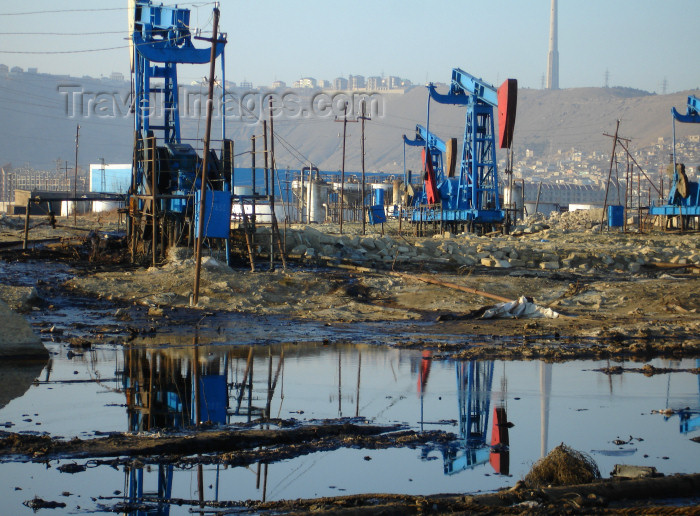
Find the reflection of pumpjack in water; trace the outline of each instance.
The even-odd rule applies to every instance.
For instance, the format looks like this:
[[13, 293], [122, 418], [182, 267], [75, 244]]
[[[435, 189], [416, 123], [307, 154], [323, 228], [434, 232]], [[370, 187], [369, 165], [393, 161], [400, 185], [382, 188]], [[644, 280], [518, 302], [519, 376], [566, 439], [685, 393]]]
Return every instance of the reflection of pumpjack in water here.
[[[496, 473], [507, 475], [509, 471], [509, 425], [505, 406], [500, 405], [494, 409], [493, 425], [491, 434], [491, 445], [487, 445], [487, 437], [490, 408], [491, 390], [494, 366], [493, 361], [456, 362], [457, 389], [459, 413], [459, 439], [441, 447], [444, 463], [444, 474], [451, 475], [489, 462]], [[430, 357], [424, 354], [422, 362], [426, 366], [421, 368], [419, 383], [422, 392], [425, 387], [425, 382], [421, 382], [422, 377], [427, 380]], [[423, 454], [425, 459], [430, 450], [425, 448]]]
[[[125, 366], [122, 382], [126, 397], [129, 430], [136, 432], [152, 430], [156, 428], [172, 428], [177, 429], [204, 421], [226, 423], [227, 390], [226, 375], [219, 374], [221, 357], [217, 357], [203, 365], [199, 362], [198, 347], [193, 346], [193, 357], [141, 349], [131, 349], [125, 353]], [[146, 490], [147, 479], [152, 482], [154, 476], [144, 473], [144, 467], [126, 467], [126, 483], [125, 494], [130, 501], [157, 500], [156, 504], [151, 509], [134, 511], [133, 516], [167, 516], [170, 512], [170, 505], [163, 500], [171, 499], [174, 469], [173, 464], [158, 464], [155, 490]], [[222, 357], [226, 373], [226, 357]], [[199, 478], [203, 475], [200, 465]]]
[[[125, 353], [125, 369], [122, 382], [126, 397], [129, 430], [135, 432], [152, 430], [156, 428], [168, 428], [177, 429], [203, 422], [223, 424], [227, 423], [227, 409], [228, 405], [226, 367], [227, 356], [214, 358], [201, 365], [198, 355], [198, 348], [194, 345], [192, 357], [148, 350], [131, 349]], [[221, 360], [224, 360], [224, 374], [221, 374]]]
[[[684, 434], [684, 435], [695, 431], [700, 430], [700, 376], [698, 376], [698, 385], [699, 403], [695, 409], [687, 407], [676, 411], [673, 414], [678, 416], [680, 420], [680, 433]], [[696, 359], [696, 367], [700, 369], [700, 359]], [[665, 416], [664, 419], [667, 420], [674, 416]], [[670, 381], [670, 373], [669, 375], [669, 383]]]
[[[121, 379], [126, 397], [129, 430], [134, 432], [149, 431], [156, 429], [177, 429], [203, 422], [227, 425], [232, 417], [245, 416], [249, 422], [252, 416], [269, 416], [271, 403], [284, 361], [284, 350], [280, 354], [276, 372], [272, 374], [272, 353], [268, 358], [267, 404], [263, 407], [253, 406], [253, 347], [249, 348], [242, 382], [233, 378], [238, 376], [230, 371], [230, 364], [244, 358], [243, 349], [231, 356], [230, 352], [221, 354], [201, 352], [196, 340], [191, 350], [153, 350], [133, 348], [125, 352], [125, 364]], [[144, 475], [143, 467], [125, 469], [127, 486], [124, 493], [130, 501], [157, 500], [157, 505], [146, 511], [135, 511], [134, 516], [158, 515], [168, 516], [170, 506], [162, 501], [171, 497], [174, 469], [172, 465], [159, 464], [157, 468], [157, 482], [153, 490], [145, 490], [145, 484], [153, 482], [153, 475]], [[203, 472], [198, 465], [198, 478], [200, 498], [203, 494]], [[264, 470], [263, 501], [266, 495], [267, 468], [265, 463]], [[216, 496], [218, 500], [218, 469], [217, 465]]]

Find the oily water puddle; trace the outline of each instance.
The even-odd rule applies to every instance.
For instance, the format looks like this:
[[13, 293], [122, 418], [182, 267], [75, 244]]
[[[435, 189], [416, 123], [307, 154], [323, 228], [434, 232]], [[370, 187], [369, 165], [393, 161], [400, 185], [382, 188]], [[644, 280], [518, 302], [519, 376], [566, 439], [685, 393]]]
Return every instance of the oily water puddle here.
[[[94, 466], [89, 459], [66, 459], [37, 463], [10, 460], [0, 463], [0, 498], [5, 514], [33, 514], [23, 503], [36, 497], [66, 503], [53, 514], [96, 513], [119, 502], [166, 498], [239, 501], [288, 499], [368, 493], [477, 493], [512, 486], [527, 473], [534, 462], [560, 443], [590, 454], [606, 477], [617, 463], [656, 467], [662, 473], [695, 473], [700, 455], [700, 446], [690, 439], [700, 435], [700, 380], [697, 375], [681, 372], [658, 374], [648, 377], [636, 372], [610, 376], [595, 369], [626, 364], [604, 361], [576, 361], [550, 364], [537, 361], [481, 361], [433, 360], [430, 352], [369, 344], [276, 342], [255, 345], [229, 328], [216, 339], [208, 333], [198, 337], [171, 334], [139, 339], [139, 346], [125, 348], [106, 339], [85, 350], [70, 349], [65, 342], [44, 341], [52, 357], [27, 392], [0, 409], [0, 427], [8, 431], [51, 435], [65, 439], [94, 437], [106, 432], [143, 432], [180, 429], [192, 424], [196, 377], [200, 378], [199, 403], [204, 418], [221, 427], [249, 421], [269, 412], [271, 418], [294, 419], [303, 424], [338, 418], [357, 423], [400, 424], [415, 430], [441, 430], [455, 434], [455, 440], [447, 444], [378, 450], [341, 448], [333, 451], [322, 451], [279, 462], [241, 467], [207, 465], [182, 469], [172, 465], [150, 464], [133, 467]], [[101, 311], [95, 301], [89, 308], [81, 303], [62, 308], [64, 328], [70, 320], [108, 319], [114, 308]], [[651, 360], [652, 366], [687, 370], [700, 366], [700, 360]], [[154, 514], [191, 514], [195, 507], [162, 504]], [[73, 474], [59, 471], [59, 466], [72, 463], [87, 465], [87, 470]], [[491, 448], [497, 434], [503, 436], [507, 427], [509, 448]], [[62, 314], [31, 316], [29, 320], [58, 323]], [[294, 334], [300, 330], [293, 324], [277, 332]], [[677, 412], [668, 416], [655, 412], [669, 407]], [[253, 328], [257, 319], [249, 316], [246, 321]], [[497, 417], [512, 424], [497, 426]]]

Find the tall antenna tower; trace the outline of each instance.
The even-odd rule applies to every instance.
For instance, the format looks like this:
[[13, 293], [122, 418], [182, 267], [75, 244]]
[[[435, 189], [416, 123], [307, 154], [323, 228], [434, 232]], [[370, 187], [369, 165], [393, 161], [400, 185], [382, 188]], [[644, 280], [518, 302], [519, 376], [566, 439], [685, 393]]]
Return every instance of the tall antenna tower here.
[[558, 42], [557, 2], [557, 0], [552, 0], [551, 5], [550, 31], [549, 42], [548, 64], [547, 69], [547, 89], [559, 89], [559, 65]]
[[605, 88], [609, 88], [609, 78], [610, 76], [609, 69], [606, 69], [604, 75], [604, 86]]

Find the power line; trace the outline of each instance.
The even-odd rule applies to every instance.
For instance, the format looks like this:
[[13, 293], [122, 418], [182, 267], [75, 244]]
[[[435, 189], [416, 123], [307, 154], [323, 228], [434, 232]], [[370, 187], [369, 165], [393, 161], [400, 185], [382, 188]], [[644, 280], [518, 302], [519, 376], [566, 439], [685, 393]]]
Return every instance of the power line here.
[[87, 36], [109, 34], [118, 34], [128, 32], [127, 30], [122, 30], [118, 31], [110, 31], [88, 32], [0, 32], [0, 35], [40, 35], [63, 36]]
[[[51, 14], [61, 13], [84, 12], [120, 11], [128, 10], [128, 7], [116, 7], [112, 8], [84, 8], [62, 9], [49, 10], [31, 11], [20, 12], [0, 13], [0, 16], [21, 16], [28, 15]], [[200, 7], [217, 3], [215, 2], [181, 2], [177, 4], [166, 5], [166, 7], [175, 7], [179, 5], [190, 5], [194, 7]]]
[[[88, 53], [106, 51], [129, 48], [130, 44], [118, 46], [94, 49], [87, 49], [60, 51], [28, 51], [6, 50], [0, 50], [0, 54], [12, 54], [35, 55], [69, 54]], [[177, 44], [180, 40], [184, 40], [185, 36], [175, 36], [177, 37], [158, 40], [158, 43], [173, 42]], [[136, 47], [153, 45], [153, 42], [149, 41], [145, 41], [135, 45]], [[125, 31], [120, 31], [118, 32], [122, 33]]]
[[94, 52], [109, 51], [119, 49], [124, 49], [130, 47], [127, 45], [120, 46], [94, 49], [71, 50], [69, 51], [16, 51], [0, 50], [0, 54], [25, 54], [34, 55], [38, 54], [42, 55], [63, 54], [68, 54], [87, 53]]
[[4, 13], [0, 13], [0, 16], [15, 16], [30, 15], [47, 14], [51, 14], [69, 12], [85, 12], [108, 11], [125, 10], [129, 7], [119, 7], [117, 8], [96, 8], [74, 9], [60, 9], [52, 10], [36, 11], [16, 12]]

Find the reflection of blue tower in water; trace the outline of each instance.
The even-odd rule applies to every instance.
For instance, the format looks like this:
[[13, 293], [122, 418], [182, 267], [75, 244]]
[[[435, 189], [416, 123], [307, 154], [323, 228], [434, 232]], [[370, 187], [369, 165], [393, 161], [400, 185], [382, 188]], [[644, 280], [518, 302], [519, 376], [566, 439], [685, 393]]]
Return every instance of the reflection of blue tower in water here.
[[[127, 402], [128, 429], [133, 432], [150, 431], [157, 429], [178, 429], [203, 422], [227, 424], [228, 397], [227, 390], [228, 356], [210, 355], [200, 361], [200, 350], [195, 337], [191, 352], [141, 349], [131, 349], [125, 352], [125, 367], [122, 380]], [[158, 464], [156, 479], [152, 473], [144, 473], [143, 467], [127, 467], [125, 471], [126, 481], [125, 494], [132, 503], [147, 500], [150, 504], [148, 509], [132, 511], [129, 516], [167, 516], [170, 512], [170, 504], [166, 503], [171, 497], [174, 469], [173, 464]], [[203, 474], [200, 467], [198, 474], [200, 478]], [[218, 470], [217, 466], [217, 493], [218, 489]]]
[[447, 448], [444, 452], [444, 470], [446, 474], [453, 474], [489, 461], [491, 449], [487, 442], [490, 402], [494, 365], [493, 361], [456, 362], [456, 371], [459, 412], [459, 425], [460, 439]]
[[150, 499], [154, 497], [158, 500], [157, 505], [146, 510], [137, 510], [130, 513], [130, 516], [168, 516], [170, 513], [170, 503], [164, 502], [171, 498], [173, 479], [173, 464], [159, 464], [157, 472], [158, 476], [157, 481], [157, 491], [153, 492], [144, 492], [144, 468], [130, 468], [128, 471], [128, 496], [130, 501], [138, 501], [143, 500], [145, 495]]
[[[680, 419], [680, 433], [686, 434], [700, 429], [700, 375], [698, 375], [698, 395], [699, 393], [698, 405], [694, 408], [686, 408], [679, 410], [676, 412]], [[696, 368], [700, 369], [700, 359], [696, 359]], [[669, 382], [670, 380], [670, 372], [669, 374]]]

